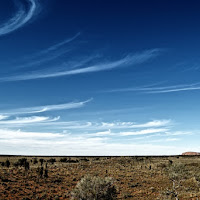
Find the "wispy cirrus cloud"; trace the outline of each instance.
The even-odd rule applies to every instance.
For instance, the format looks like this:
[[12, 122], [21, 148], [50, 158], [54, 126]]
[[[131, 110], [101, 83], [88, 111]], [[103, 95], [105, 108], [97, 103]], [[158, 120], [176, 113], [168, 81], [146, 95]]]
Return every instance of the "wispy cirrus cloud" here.
[[162, 138], [172, 138], [177, 137], [175, 138], [179, 137], [179, 139], [183, 136], [191, 135], [199, 133], [199, 131], [173, 131], [168, 129], [168, 130], [163, 132], [151, 134], [149, 134], [139, 137], [134, 137], [134, 140], [140, 140], [145, 141], [147, 140], [152, 141], [149, 139], [157, 137], [157, 138], [161, 138], [158, 140], [162, 140]]
[[[48, 122], [40, 126], [46, 125], [44, 126], [48, 125], [48, 128], [59, 130], [71, 130], [84, 131], [82, 130], [88, 131], [92, 131], [92, 134], [106, 133], [108, 131], [118, 130], [123, 129], [121, 130], [129, 129], [133, 129], [152, 128], [156, 128], [169, 127], [173, 124], [171, 120], [155, 120], [145, 123], [125, 122], [98, 122], [86, 121], [88, 122], [80, 121], [60, 121], [48, 123]], [[95, 132], [93, 131], [99, 131], [97, 132], [93, 133]]]
[[25, 124], [35, 123], [44, 122], [51, 122], [59, 120], [60, 117], [51, 118], [42, 116], [33, 116], [29, 117], [18, 117], [14, 119], [1, 120], [0, 123], [1, 126], [2, 124], [5, 125], [20, 124], [24, 125]]
[[133, 122], [115, 122], [111, 123], [103, 122], [101, 124], [102, 127], [111, 128], [142, 128], [157, 127], [168, 126], [172, 124], [172, 121], [170, 120], [155, 120], [151, 121], [148, 121], [150, 122], [138, 124]]
[[[88, 134], [88, 136], [99, 136], [97, 137], [105, 136], [103, 137], [108, 136], [131, 136], [146, 135], [150, 135], [155, 134], [153, 135], [158, 136], [158, 132], [159, 134], [161, 133], [165, 133], [166, 135], [166, 132], [170, 129], [164, 128], [150, 128], [146, 129], [143, 129], [135, 131], [131, 130], [132, 131], [122, 131], [118, 132], [114, 131], [111, 131], [111, 129], [105, 131], [101, 131], [94, 133]], [[133, 128], [128, 128], [131, 129]]]
[[[2, 154], [9, 154], [14, 155], [18, 154], [25, 155], [67, 155], [76, 156], [83, 155], [98, 156], [113, 155], [111, 156], [120, 155], [124, 156], [131, 155], [129, 156], [138, 155], [171, 155], [180, 154], [188, 150], [199, 151], [199, 147], [190, 146], [184, 147], [179, 147], [170, 143], [162, 145], [160, 144], [152, 144], [146, 143], [140, 144], [133, 142], [126, 143], [118, 142], [112, 142], [106, 138], [102, 137], [88, 138], [88, 137], [68, 135], [58, 133], [44, 132], [31, 132], [18, 130], [14, 130], [0, 129], [0, 145]], [[175, 138], [171, 139], [175, 141]], [[16, 146], [18, 147], [16, 152]], [[48, 151], [45, 150], [48, 149]]]
[[91, 99], [89, 99], [85, 101], [75, 102], [71, 102], [63, 104], [49, 105], [42, 106], [30, 107], [14, 109], [1, 112], [5, 115], [5, 114], [10, 115], [30, 114], [37, 113], [41, 113], [49, 111], [65, 110], [69, 109], [73, 109], [82, 107], [87, 103], [93, 100]]
[[178, 85], [160, 88], [149, 88], [147, 92], [146, 90], [146, 93], [167, 93], [178, 92], [191, 91], [196, 90], [200, 90], [200, 85], [199, 83], [195, 84], [197, 83], [193, 84], [185, 85]]
[[68, 38], [63, 41], [59, 43], [57, 43], [51, 46], [36, 53], [32, 55], [28, 56], [23, 59], [22, 58], [21, 64], [15, 64], [15, 68], [17, 69], [21, 68], [36, 67], [44, 64], [54, 60], [57, 58], [62, 56], [71, 51], [74, 48], [68, 47], [66, 47], [67, 44], [73, 41], [78, 37], [79, 37], [81, 33], [79, 32], [70, 38]]
[[178, 141], [181, 139], [179, 138], [167, 138], [165, 141], [169, 142]]
[[77, 33], [73, 36], [73, 37], [65, 39], [65, 40], [50, 47], [46, 49], [39, 52], [38, 55], [43, 55], [56, 50], [61, 47], [71, 42], [77, 38], [79, 36], [80, 36], [81, 33], [79, 32]]
[[112, 133], [110, 129], [109, 130], [96, 132], [97, 133], [91, 133], [87, 135], [91, 137], [92, 136], [99, 136], [97, 137], [102, 136], [112, 136], [116, 134]]
[[168, 131], [168, 129], [164, 128], [160, 129], [147, 129], [136, 131], [124, 132], [120, 132], [120, 135], [125, 136], [131, 136], [140, 135], [144, 135], [156, 133], [159, 133]]
[[166, 134], [168, 136], [178, 136], [187, 135], [191, 135], [200, 131], [177, 131], [171, 132], [167, 131]]
[[[162, 153], [159, 149], [164, 148], [163, 153], [167, 155], [167, 146], [153, 145], [151, 143], [168, 142], [175, 142], [181, 139], [179, 133], [174, 135], [170, 134], [170, 130], [168, 128], [168, 123], [164, 122], [166, 120], [159, 120], [138, 124], [131, 122], [121, 122], [121, 124], [113, 125], [115, 123], [96, 123], [87, 122], [85, 125], [78, 121], [70, 122], [57, 120], [53, 122], [47, 121], [55, 118], [33, 116], [31, 117], [24, 117], [13, 119], [6, 119], [5, 121], [11, 121], [7, 124], [0, 123], [0, 144], [2, 153], [6, 153], [15, 154], [16, 152], [12, 151], [17, 144], [18, 148], [17, 154], [28, 154], [47, 155], [70, 155], [137, 155], [142, 154], [146, 155]], [[62, 124], [69, 125], [68, 128], [60, 130], [56, 128]], [[105, 127], [109, 124], [113, 127], [106, 130]], [[41, 129], [41, 125], [49, 128], [49, 130]], [[143, 136], [140, 142], [137, 140], [137, 136]], [[51, 151], [45, 151], [51, 145]], [[137, 125], [134, 131], [132, 125]], [[154, 140], [150, 140], [150, 137], [154, 137]], [[175, 151], [169, 153], [175, 155]], [[56, 127], [55, 131], [52, 127]], [[129, 152], [131, 148], [133, 151]], [[32, 130], [33, 126], [35, 131]], [[120, 146], [120, 149], [116, 148]]]
[[10, 33], [20, 28], [26, 24], [32, 19], [34, 15], [38, 13], [38, 10], [40, 7], [37, 1], [38, 0], [26, 0], [27, 4], [28, 2], [28, 8], [26, 8], [25, 4], [24, 6], [22, 2], [18, 0], [17, 2], [16, 0], [16, 5], [18, 10], [13, 17], [6, 21], [4, 24], [0, 25], [0, 36], [3, 35]]
[[200, 83], [194, 83], [190, 84], [174, 85], [169, 86], [157, 87], [140, 87], [126, 88], [122, 88], [105, 91], [108, 92], [136, 92], [148, 94], [154, 94], [165, 93], [182, 92], [187, 91], [200, 90]]
[[88, 67], [85, 66], [85, 59], [82, 61], [78, 63], [79, 67], [76, 66], [76, 69], [72, 69], [74, 68], [74, 64], [71, 66], [57, 66], [52, 70], [46, 69], [48, 70], [33, 71], [30, 75], [30, 73], [19, 75], [13, 75], [6, 77], [4, 77], [0, 78], [0, 82], [20, 81], [25, 80], [41, 79], [48, 78], [64, 76], [68, 76], [87, 73], [91, 73], [110, 70], [117, 68], [123, 67], [134, 66], [148, 61], [153, 58], [154, 58], [159, 55], [162, 50], [160, 49], [152, 49], [143, 52], [134, 54], [130, 54], [121, 59], [113, 61], [99, 62]]
[[58, 133], [54, 133], [38, 132], [31, 132], [18, 130], [4, 129], [0, 129], [0, 139], [7, 139], [16, 141], [17, 140], [22, 139], [26, 139], [24, 140], [25, 142], [27, 138], [28, 139], [32, 139], [32, 141], [36, 139], [38, 140], [41, 139], [57, 139], [62, 137], [65, 135]]
[[0, 115], [0, 120], [6, 119], [8, 116], [2, 115]]

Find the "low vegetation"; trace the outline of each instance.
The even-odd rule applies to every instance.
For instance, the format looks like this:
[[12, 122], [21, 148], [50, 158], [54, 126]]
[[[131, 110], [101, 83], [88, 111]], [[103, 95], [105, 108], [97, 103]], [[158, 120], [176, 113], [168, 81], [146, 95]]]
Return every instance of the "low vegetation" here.
[[100, 177], [88, 175], [87, 175], [81, 179], [77, 184], [75, 188], [72, 192], [72, 200], [112, 200], [116, 199], [116, 190], [113, 179], [109, 177], [102, 178]]
[[20, 200], [24, 199], [49, 200], [53, 199], [80, 200], [120, 200], [131, 199], [140, 200], [166, 200], [170, 199], [179, 200], [183, 200], [187, 199], [194, 200], [200, 199], [200, 156], [182, 156], [160, 157], [72, 157], [40, 157], [0, 156], [0, 200], [18, 199]]

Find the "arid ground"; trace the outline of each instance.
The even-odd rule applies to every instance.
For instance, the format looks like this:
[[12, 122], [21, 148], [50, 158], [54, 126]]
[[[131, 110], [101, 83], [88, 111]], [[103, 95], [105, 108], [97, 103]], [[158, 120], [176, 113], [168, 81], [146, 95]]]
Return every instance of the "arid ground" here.
[[195, 200], [200, 199], [200, 156], [183, 156], [141, 157], [50, 157], [18, 156], [0, 156], [0, 200], [17, 199], [17, 200], [40, 199], [70, 199], [72, 191], [78, 182], [86, 175], [105, 177], [112, 177], [114, 180], [114, 184], [117, 190], [117, 199], [136, 199], [146, 199], [150, 200], [161, 199], [165, 200], [170, 199], [191, 199]]

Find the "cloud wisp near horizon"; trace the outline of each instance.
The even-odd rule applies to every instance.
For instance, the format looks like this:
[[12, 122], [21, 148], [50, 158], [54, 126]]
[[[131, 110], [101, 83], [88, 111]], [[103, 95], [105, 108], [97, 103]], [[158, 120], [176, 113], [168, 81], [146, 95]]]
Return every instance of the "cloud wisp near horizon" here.
[[[167, 146], [165, 145], [162, 146], [158, 144], [161, 140], [171, 144], [171, 142], [179, 141], [182, 135], [186, 135], [186, 132], [174, 134], [171, 125], [171, 120], [155, 120], [139, 124], [134, 122], [103, 122], [99, 123], [95, 122], [84, 122], [88, 126], [84, 126], [82, 121], [60, 121], [60, 118], [55, 119], [52, 125], [49, 117], [35, 117], [28, 117], [12, 119], [6, 119], [0, 122], [0, 143], [4, 148], [2, 149], [6, 150], [16, 144], [20, 146], [21, 150], [26, 149], [26, 154], [30, 155], [32, 151], [32, 148], [39, 147], [40, 151], [35, 152], [36, 155], [47, 155], [51, 154], [62, 155], [66, 155], [66, 151], [68, 148], [68, 155], [131, 155], [130, 150], [134, 147], [141, 149], [145, 144], [140, 142], [147, 137], [149, 137], [146, 147], [148, 147], [150, 141], [157, 144], [151, 146], [151, 150], [149, 151], [149, 155], [157, 155], [157, 148], [163, 148], [166, 150]], [[158, 153], [167, 155], [172, 151], [162, 151]], [[64, 129], [59, 129], [59, 126], [64, 124], [69, 126]], [[47, 152], [43, 151], [51, 144], [51, 149]], [[58, 127], [53, 131], [49, 131], [51, 128], [50, 124], [55, 127]], [[42, 131], [40, 129], [41, 125], [46, 127], [46, 130]], [[81, 132], [77, 131], [77, 124], [81, 128]], [[156, 143], [155, 139], [151, 140], [151, 137], [160, 139]], [[112, 149], [113, 145], [115, 147], [120, 146], [124, 148], [116, 148]], [[140, 155], [145, 154], [144, 150], [139, 153]], [[35, 131], [30, 131], [34, 126]], [[140, 139], [136, 136], [143, 136]], [[177, 150], [181, 151], [182, 150], [177, 148]], [[101, 147], [103, 150], [99, 151]]]
[[22, 0], [16, 0], [18, 1], [14, 1], [17, 8], [18, 9], [12, 18], [7, 20], [6, 22], [0, 25], [0, 36], [3, 35], [5, 35], [14, 31], [20, 28], [29, 22], [38, 12], [37, 12], [40, 7], [37, 0], [26, 0], [26, 1], [28, 4], [28, 8], [25, 7], [21, 1]]
[[[134, 147], [141, 150], [137, 154], [139, 155], [145, 154], [145, 151], [141, 148], [144, 144], [148, 147], [150, 144], [151, 148], [148, 153], [150, 155], [157, 155], [157, 149], [164, 149], [158, 154], [166, 155], [172, 153], [172, 151], [166, 151], [166, 147], [170, 145], [174, 142], [180, 142], [183, 138], [182, 136], [191, 135], [191, 132], [174, 131], [175, 123], [170, 119], [160, 119], [137, 123], [133, 121], [104, 121], [95, 119], [91, 121], [85, 120], [63, 120], [62, 116], [53, 117], [47, 114], [55, 114], [57, 110], [78, 109], [90, 103], [92, 99], [85, 100], [87, 101], [72, 102], [60, 104], [13, 109], [5, 112], [0, 112], [0, 144], [3, 148], [3, 152], [15, 154], [13, 151], [7, 150], [11, 147], [18, 145], [19, 147], [17, 154], [26, 149], [26, 154], [31, 155], [34, 149], [40, 148], [40, 151], [34, 151], [34, 155], [66, 155], [66, 150], [68, 155], [131, 155], [130, 150]], [[44, 151], [50, 144], [51, 150], [47, 152]], [[176, 151], [182, 152], [182, 149], [177, 147]], [[165, 142], [165, 145], [160, 145], [159, 142]], [[100, 148], [105, 149], [100, 153]], [[116, 146], [122, 146], [118, 150]], [[171, 149], [175, 149], [172, 145]], [[148, 142], [146, 141], [148, 137]]]
[[[79, 145], [79, 151], [72, 152], [68, 155], [74, 155], [74, 153], [80, 155], [84, 154], [95, 146], [104, 146], [110, 144], [118, 144], [119, 139], [124, 143], [130, 139], [130, 137], [151, 135], [162, 134], [166, 141], [170, 138], [173, 139], [181, 136], [181, 132], [177, 135], [171, 135], [169, 134], [173, 124], [172, 120], [154, 120], [142, 123], [138, 123], [129, 121], [108, 122], [104, 121], [99, 122], [95, 120], [93, 121], [68, 121], [64, 120], [59, 116], [55, 117], [47, 116], [42, 116], [43, 112], [71, 109], [79, 109], [89, 103], [92, 99], [76, 103], [72, 102], [64, 104], [60, 104], [34, 107], [13, 109], [7, 112], [0, 112], [0, 142], [6, 150], [7, 147], [17, 143], [18, 145], [22, 146], [26, 144], [27, 152], [36, 145], [41, 145], [44, 147], [48, 144], [55, 148], [58, 144], [61, 150], [57, 150], [57, 154], [62, 155], [67, 143], [68, 144]], [[32, 144], [29, 149], [27, 144]], [[18, 117], [18, 115], [23, 115], [23, 117]], [[138, 146], [137, 142], [133, 143]], [[119, 152], [116, 152], [117, 155]]]

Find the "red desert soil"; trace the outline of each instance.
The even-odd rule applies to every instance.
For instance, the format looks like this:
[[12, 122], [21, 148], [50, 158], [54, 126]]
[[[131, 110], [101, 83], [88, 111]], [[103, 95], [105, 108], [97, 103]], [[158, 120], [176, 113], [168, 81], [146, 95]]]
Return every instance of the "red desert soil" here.
[[[170, 197], [174, 194], [173, 187], [173, 182], [165, 172], [172, 166], [178, 164], [184, 165], [187, 171], [191, 171], [194, 175], [197, 171], [192, 171], [200, 168], [200, 157], [197, 156], [193, 157], [178, 156], [147, 157], [148, 156], [140, 157], [65, 157], [67, 161], [65, 162], [61, 162], [61, 157], [43, 157], [44, 161], [43, 165], [44, 170], [48, 162], [48, 177], [40, 176], [38, 173], [38, 168], [41, 168], [41, 162], [34, 163], [34, 157], [26, 157], [27, 160], [30, 164], [30, 169], [28, 170], [21, 166], [16, 167], [15, 163], [20, 159], [25, 157], [14, 156], [9, 157], [5, 156], [0, 156], [0, 195], [0, 200], [13, 200], [59, 200], [63, 199], [68, 200], [71, 198], [71, 192], [81, 178], [88, 174], [95, 176], [105, 177], [109, 176], [114, 178], [117, 191], [117, 196], [116, 200], [123, 200], [127, 199], [140, 200], [156, 200], [176, 199]], [[185, 199], [195, 200], [200, 198], [200, 194], [199, 190], [200, 186], [199, 182], [193, 175], [186, 179], [185, 176], [185, 172], [183, 178], [176, 182], [176, 188], [180, 200]], [[8, 159], [11, 162], [9, 168], [1, 165], [1, 164]], [[56, 160], [53, 164], [47, 161], [53, 158]], [[42, 157], [37, 157], [38, 162]]]

